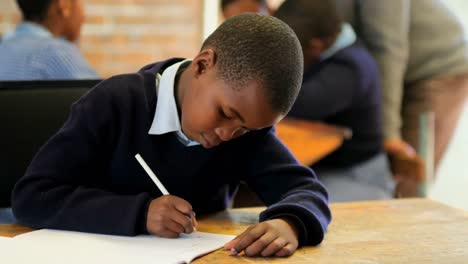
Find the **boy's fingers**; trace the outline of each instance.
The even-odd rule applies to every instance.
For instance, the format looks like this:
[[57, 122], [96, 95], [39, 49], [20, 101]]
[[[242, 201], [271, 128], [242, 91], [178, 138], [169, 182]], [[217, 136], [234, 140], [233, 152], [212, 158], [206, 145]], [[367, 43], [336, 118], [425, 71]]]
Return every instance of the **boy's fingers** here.
[[192, 206], [185, 200], [181, 198], [174, 196], [173, 202], [173, 206], [179, 211], [187, 216], [192, 216], [193, 214]]
[[[176, 224], [172, 221], [164, 221], [168, 223], [162, 224], [164, 223], [156, 223], [154, 222], [149, 225], [151, 226], [148, 226], [147, 231], [151, 234], [153, 234], [162, 237], [171, 238], [175, 238], [179, 236], [180, 230], [181, 229], [177, 230], [179, 228], [183, 228], [179, 226], [181, 225]], [[174, 229], [176, 230], [178, 231], [174, 231]]]
[[254, 226], [249, 226], [245, 231], [238, 235], [232, 240], [229, 242], [225, 244], [224, 248], [227, 249], [232, 249], [239, 241], [244, 235], [248, 233], [248, 231], [252, 229], [253, 227]]
[[175, 233], [178, 234], [186, 232], [184, 226], [177, 222], [173, 220], [170, 220], [166, 222], [164, 228], [165, 226], [165, 229]]
[[237, 237], [236, 237], [232, 240], [228, 242], [224, 245], [224, 249], [228, 249], [229, 250], [234, 247], [234, 245], [238, 243], [239, 239], [240, 239], [238, 235]]
[[277, 238], [269, 244], [261, 253], [261, 256], [266, 257], [273, 255], [277, 253], [284, 247], [288, 244], [286, 240], [281, 238]]
[[290, 243], [289, 243], [281, 249], [275, 253], [275, 256], [280, 257], [285, 257], [289, 256], [293, 254], [296, 248], [297, 247]]
[[185, 200], [181, 198], [174, 196], [173, 195], [172, 203], [174, 207], [174, 209], [178, 212], [176, 216], [175, 215], [173, 219], [184, 227], [185, 233], [192, 233], [194, 230], [195, 225], [193, 221], [194, 217], [194, 213], [192, 209], [192, 206]]
[[234, 249], [238, 252], [240, 253], [241, 252], [249, 246], [255, 241], [259, 238], [265, 234], [266, 229], [261, 226], [263, 225], [258, 225], [251, 229], [247, 229], [241, 236], [237, 244], [234, 245]]
[[266, 232], [266, 233], [249, 245], [247, 247], [244, 251], [247, 256], [256, 256], [263, 252], [265, 248], [267, 248], [277, 237], [274, 233], [270, 232]]
[[156, 235], [158, 236], [168, 238], [177, 238], [179, 235], [179, 233], [171, 231], [171, 230], [166, 229], [161, 231], [157, 234]]
[[182, 227], [182, 231], [179, 233], [192, 233], [194, 229], [194, 224], [193, 226], [192, 218], [175, 209], [173, 214], [171, 214], [171, 218], [174, 222], [178, 224]]

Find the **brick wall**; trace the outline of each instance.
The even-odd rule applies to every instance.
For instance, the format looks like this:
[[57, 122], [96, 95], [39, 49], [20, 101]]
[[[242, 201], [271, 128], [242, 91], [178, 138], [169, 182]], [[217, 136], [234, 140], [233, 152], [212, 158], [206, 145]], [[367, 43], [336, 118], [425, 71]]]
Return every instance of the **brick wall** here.
[[[193, 57], [198, 50], [202, 40], [202, 0], [84, 0], [86, 15], [86, 21], [82, 29], [82, 34], [79, 45], [82, 51], [89, 61], [97, 70], [101, 76], [106, 77], [116, 74], [135, 71], [145, 64], [175, 56], [186, 57]], [[0, 0], [0, 35], [14, 28], [15, 24], [22, 19], [15, 0]]]

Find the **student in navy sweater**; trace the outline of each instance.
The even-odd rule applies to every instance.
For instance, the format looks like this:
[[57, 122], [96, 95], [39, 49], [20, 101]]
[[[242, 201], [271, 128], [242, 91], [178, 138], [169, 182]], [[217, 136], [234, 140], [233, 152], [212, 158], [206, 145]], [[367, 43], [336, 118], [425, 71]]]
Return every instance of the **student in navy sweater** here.
[[[150, 233], [165, 237], [176, 237], [182, 233], [191, 233], [196, 223], [193, 216], [226, 209], [233, 194], [229, 191], [245, 180], [269, 207], [260, 214], [260, 223], [253, 226], [224, 246], [250, 256], [287, 256], [292, 254], [299, 245], [315, 245], [321, 242], [331, 218], [327, 202], [327, 193], [309, 168], [301, 166], [275, 136], [271, 127], [287, 114], [298, 94], [302, 78], [303, 64], [300, 44], [294, 33], [287, 25], [276, 18], [252, 14], [245, 14], [228, 19], [205, 41], [199, 53], [191, 60], [171, 59], [146, 66], [137, 73], [115, 76], [100, 83], [73, 105], [68, 121], [41, 149], [15, 187], [12, 198], [13, 210], [20, 223], [35, 228], [51, 228], [120, 235], [132, 235]], [[135, 159], [136, 152], [142, 156], [171, 194], [163, 196]]]
[[295, 31], [303, 47], [304, 59], [304, 80], [297, 100], [289, 113], [289, 117], [313, 120], [350, 128], [353, 133], [352, 139], [344, 141], [342, 146], [319, 162], [313, 165], [318, 176], [327, 188], [331, 201], [343, 201], [377, 199], [388, 199], [393, 197], [393, 182], [386, 157], [383, 150], [381, 111], [382, 100], [376, 63], [366, 49], [357, 41], [353, 30], [350, 25], [342, 23], [333, 1], [319, 0], [287, 0], [275, 11], [275, 16], [287, 23]]

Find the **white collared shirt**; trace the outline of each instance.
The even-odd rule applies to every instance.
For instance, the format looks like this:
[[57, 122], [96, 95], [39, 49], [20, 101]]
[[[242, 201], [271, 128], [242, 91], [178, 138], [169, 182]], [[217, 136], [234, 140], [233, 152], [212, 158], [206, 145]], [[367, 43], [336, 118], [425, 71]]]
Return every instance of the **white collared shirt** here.
[[341, 30], [335, 41], [332, 46], [330, 46], [327, 50], [323, 51], [319, 58], [322, 60], [324, 60], [332, 56], [339, 51], [355, 43], [357, 38], [354, 30], [350, 24], [348, 23], [343, 23], [341, 27]]
[[195, 146], [201, 144], [191, 140], [182, 132], [180, 120], [175, 99], [174, 88], [176, 75], [179, 68], [183, 63], [192, 61], [187, 59], [183, 61], [176, 63], [165, 69], [162, 75], [158, 74], [156, 76], [156, 93], [158, 97], [156, 107], [154, 118], [148, 134], [153, 135], [158, 135], [175, 132], [180, 142], [186, 146]]

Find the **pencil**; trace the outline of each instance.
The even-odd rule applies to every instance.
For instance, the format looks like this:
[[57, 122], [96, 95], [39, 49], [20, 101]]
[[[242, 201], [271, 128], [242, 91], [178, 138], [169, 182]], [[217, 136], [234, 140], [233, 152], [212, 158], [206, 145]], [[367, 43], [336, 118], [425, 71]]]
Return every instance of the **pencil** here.
[[135, 156], [135, 157], [140, 164], [161, 192], [164, 195], [169, 195], [169, 193], [167, 190], [154, 173], [141, 156], [141, 155], [137, 153]]
[[[167, 190], [151, 169], [144, 160], [138, 152], [135, 156], [135, 157], [140, 164], [161, 192], [164, 195], [169, 195], [169, 193]], [[192, 223], [194, 218], [194, 213], [191, 214], [187, 216], [192, 220]], [[194, 226], [193, 225], [194, 231], [196, 231], [196, 227]]]

